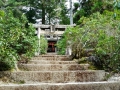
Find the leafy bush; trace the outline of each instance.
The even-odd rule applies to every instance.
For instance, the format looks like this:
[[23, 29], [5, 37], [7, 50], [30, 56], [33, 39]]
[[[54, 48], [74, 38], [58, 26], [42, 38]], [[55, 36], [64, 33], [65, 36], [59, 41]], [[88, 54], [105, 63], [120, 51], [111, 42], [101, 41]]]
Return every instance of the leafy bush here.
[[45, 40], [44, 36], [41, 36], [40, 39], [40, 54], [46, 54], [47, 52], [48, 43], [46, 39]]
[[7, 65], [8, 65], [9, 69], [13, 68], [15, 67], [15, 63], [20, 59], [19, 57], [24, 54], [25, 57], [29, 57], [33, 55], [35, 51], [36, 47], [36, 37], [34, 35], [35, 30], [34, 30], [30, 24], [29, 27], [26, 27], [25, 25], [27, 22], [27, 20], [23, 14], [20, 18], [14, 18], [14, 17], [11, 11], [3, 12], [5, 11], [0, 10], [0, 64], [3, 63]]
[[[61, 40], [62, 43], [60, 43], [59, 48], [62, 48], [63, 45], [66, 48], [68, 44], [67, 43], [68, 41], [71, 42], [72, 54], [74, 58], [81, 58], [86, 56], [95, 56], [97, 59], [97, 64], [101, 64], [100, 65], [96, 65], [106, 70], [110, 70], [118, 72], [120, 69], [120, 59], [119, 61], [120, 55], [119, 56], [120, 52], [119, 51], [120, 47], [120, 35], [119, 37], [120, 31], [120, 26], [119, 19], [120, 17], [118, 15], [115, 20], [113, 17], [114, 12], [105, 11], [104, 14], [101, 15], [99, 12], [95, 13], [88, 18], [84, 17], [83, 17], [78, 21], [81, 23], [80, 26], [78, 26], [74, 28], [69, 28], [65, 31], [64, 35], [64, 39]], [[93, 49], [96, 51], [89, 54], [89, 55], [86, 53], [86, 49]], [[118, 14], [119, 14], [119, 12], [115, 12]], [[99, 63], [100, 62], [102, 63]]]
[[66, 47], [66, 39], [64, 38], [59, 41], [57, 43], [58, 52], [57, 53], [61, 55], [65, 55]]

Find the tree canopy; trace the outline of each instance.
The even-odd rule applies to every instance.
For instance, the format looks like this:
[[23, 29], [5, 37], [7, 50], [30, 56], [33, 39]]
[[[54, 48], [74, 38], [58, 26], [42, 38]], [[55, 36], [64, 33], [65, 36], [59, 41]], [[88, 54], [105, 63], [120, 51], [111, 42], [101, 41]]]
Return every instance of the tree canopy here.
[[78, 20], [83, 16], [88, 17], [92, 14], [96, 12], [100, 12], [102, 14], [104, 11], [105, 10], [113, 11], [113, 2], [112, 1], [114, 0], [84, 0], [80, 1], [78, 4], [74, 4], [75, 7], [74, 12], [75, 12], [74, 15], [74, 23], [78, 23]]
[[30, 0], [28, 1], [22, 1], [23, 4], [26, 8], [23, 10], [27, 17], [29, 21], [29, 22], [33, 23], [37, 22], [34, 20], [39, 19], [43, 20], [42, 21], [42, 24], [48, 24], [55, 23], [55, 19], [58, 18], [58, 19], [62, 19], [62, 16], [63, 14], [65, 14], [67, 13], [63, 13], [61, 12], [64, 12], [61, 10], [64, 9], [65, 9], [65, 4], [64, 6], [65, 0]]

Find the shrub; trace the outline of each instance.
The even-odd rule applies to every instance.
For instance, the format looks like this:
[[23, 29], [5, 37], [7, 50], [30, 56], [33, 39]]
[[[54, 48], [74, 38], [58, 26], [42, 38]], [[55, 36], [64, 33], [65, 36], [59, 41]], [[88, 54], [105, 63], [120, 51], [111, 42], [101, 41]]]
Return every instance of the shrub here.
[[47, 52], [48, 43], [44, 36], [41, 36], [40, 39], [40, 54], [46, 54]]
[[[99, 60], [97, 60], [98, 62], [95, 61], [94, 64], [97, 63], [96, 67], [97, 66], [101, 66], [100, 67], [105, 69], [106, 70], [118, 72], [120, 69], [120, 59], [119, 61], [120, 55], [119, 56], [120, 52], [119, 51], [120, 47], [120, 35], [119, 37], [120, 31], [120, 27], [119, 18], [120, 18], [118, 15], [114, 20], [113, 14], [115, 13], [113, 12], [105, 11], [104, 14], [100, 14], [99, 12], [92, 14], [89, 18], [83, 17], [78, 21], [81, 23], [80, 26], [78, 26], [74, 28], [69, 28], [65, 31], [64, 35], [64, 39], [61, 40], [62, 43], [60, 43], [59, 48], [63, 48], [62, 47], [63, 44], [64, 48], [66, 48], [68, 44], [67, 43], [68, 41], [71, 42], [70, 45], [72, 49], [72, 54], [74, 58], [81, 58], [87, 56], [86, 52], [85, 53], [85, 49], [93, 49], [96, 51], [88, 55], [89, 56], [94, 56]], [[118, 14], [119, 15], [119, 12], [115, 12]], [[100, 62], [102, 63], [99, 63]]]
[[24, 54], [25, 57], [30, 57], [35, 54], [34, 53], [36, 48], [36, 37], [34, 35], [35, 30], [30, 24], [29, 27], [26, 27], [25, 25], [27, 22], [27, 20], [23, 14], [20, 18], [15, 18], [12, 13], [11, 11], [3, 12], [5, 11], [0, 10], [0, 63], [3, 63], [7, 65], [7, 67], [5, 66], [6, 68], [9, 67], [9, 69], [13, 68], [15, 67], [15, 63], [20, 59], [19, 57]]

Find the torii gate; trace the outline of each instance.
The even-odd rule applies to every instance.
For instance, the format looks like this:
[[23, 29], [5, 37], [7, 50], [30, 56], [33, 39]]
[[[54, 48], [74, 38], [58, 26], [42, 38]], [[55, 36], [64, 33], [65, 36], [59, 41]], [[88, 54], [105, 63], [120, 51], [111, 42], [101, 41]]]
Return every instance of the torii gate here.
[[[32, 25], [36, 28], [37, 32], [37, 35], [39, 40], [38, 43], [39, 48], [40, 46], [40, 37], [41, 35], [45, 36], [48, 41], [48, 52], [56, 52], [56, 48], [55, 45], [60, 38], [61, 38], [63, 34], [66, 29], [66, 28], [75, 26], [77, 25], [45, 25], [34, 24]], [[40, 51], [40, 49], [38, 49], [38, 52], [41, 52]], [[39, 53], [37, 53], [39, 54], [41, 53]]]

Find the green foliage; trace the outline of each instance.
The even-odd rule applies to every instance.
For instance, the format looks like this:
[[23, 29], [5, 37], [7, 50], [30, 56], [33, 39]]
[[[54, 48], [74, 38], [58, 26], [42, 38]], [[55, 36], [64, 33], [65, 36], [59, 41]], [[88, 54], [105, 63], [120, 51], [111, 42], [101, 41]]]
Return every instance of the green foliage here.
[[[111, 17], [113, 14], [113, 12], [110, 12], [106, 11], [105, 15], [102, 15], [98, 13], [92, 15], [92, 16], [88, 18], [80, 19], [82, 20], [82, 24], [84, 25], [82, 28], [86, 29], [86, 26], [90, 31], [87, 35], [88, 38], [90, 38], [90, 41], [86, 44], [90, 46], [91, 46], [90, 43], [92, 41], [94, 41], [94, 44], [91, 45], [94, 46], [90, 48], [93, 48], [94, 47], [96, 51], [95, 56], [97, 56], [100, 61], [101, 62], [102, 62], [103, 67], [107, 70], [113, 70], [118, 72], [120, 70], [119, 68], [120, 64], [118, 63], [120, 63], [119, 56], [119, 46], [120, 48], [119, 43], [119, 35], [120, 31], [119, 27], [120, 25], [119, 21], [119, 17], [114, 20], [115, 19]], [[90, 34], [93, 36], [89, 37], [89, 35]], [[92, 32], [93, 31], [95, 32]]]
[[[42, 19], [42, 24], [49, 24], [54, 23], [55, 18], [63, 19], [65, 15], [66, 13], [64, 14], [64, 10], [63, 12], [62, 9], [65, 9], [64, 3], [65, 5], [65, 0], [29, 0], [25, 1], [26, 0], [20, 2], [24, 2], [22, 3], [26, 5], [23, 6], [30, 7], [30, 8], [29, 12], [27, 9], [25, 10], [24, 11], [26, 15], [28, 20], [30, 21], [28, 22], [35, 23], [35, 20], [38, 19]], [[64, 15], [63, 17], [62, 18], [63, 13]], [[62, 12], [62, 16], [61, 14]]]
[[0, 63], [2, 63], [6, 64], [9, 68], [10, 69], [16, 67], [14, 66], [17, 61], [18, 59], [19, 61], [19, 56], [24, 54], [25, 57], [29, 57], [33, 55], [36, 47], [35, 48], [36, 44], [36, 40], [34, 36], [35, 29], [33, 29], [31, 25], [28, 27], [27, 27], [24, 25], [28, 22], [27, 21], [24, 15], [21, 16], [20, 19], [16, 18], [14, 18], [12, 12], [10, 11], [5, 12], [1, 10], [0, 13], [1, 16], [0, 21]]
[[3, 2], [1, 6], [0, 4], [0, 9], [1, 9], [7, 12], [8, 11], [9, 13], [9, 9], [11, 12], [12, 10], [13, 16], [18, 18], [21, 17], [22, 13], [21, 11], [23, 3], [22, 5], [22, 3], [15, 0], [3, 0], [1, 1], [0, 2], [0, 3]]
[[[102, 14], [101, 14], [98, 12], [93, 14], [88, 18], [86, 17], [82, 17], [79, 21], [81, 23], [80, 26], [78, 26], [74, 28], [69, 28], [65, 31], [64, 35], [64, 39], [60, 41], [62, 41], [62, 42], [60, 46], [61, 46], [61, 49], [63, 45], [66, 48], [68, 45], [68, 41], [72, 43], [70, 44], [72, 49], [72, 56], [75, 58], [81, 58], [87, 56], [94, 56], [94, 57], [96, 61], [100, 66], [100, 67], [105, 69], [111, 71], [111, 70], [116, 72], [120, 71], [120, 59], [119, 61], [120, 55], [119, 56], [120, 52], [119, 51], [120, 47], [120, 36], [119, 38], [120, 30], [120, 26], [119, 19], [120, 17], [118, 15], [115, 20], [113, 17], [114, 12], [106, 11]], [[94, 52], [89, 55], [86, 54], [85, 49], [95, 49], [95, 52]], [[66, 41], [63, 42], [63, 40], [64, 40]], [[118, 12], [117, 12], [118, 14], [120, 13]]]
[[40, 39], [40, 54], [46, 54], [47, 52], [48, 43], [44, 36], [41, 36]]
[[37, 18], [38, 19], [42, 19], [42, 24], [47, 24], [56, 23], [55, 19], [57, 19], [55, 18], [59, 19], [61, 24], [69, 24], [69, 19], [68, 15], [65, 15], [69, 13], [68, 12], [67, 8], [65, 4], [66, 0], [1, 0], [0, 3], [0, 8], [4, 10], [12, 10], [13, 12], [14, 17], [20, 18], [19, 17], [24, 13], [26, 15], [28, 22], [32, 23], [36, 23]]
[[63, 55], [65, 55], [66, 47], [66, 39], [65, 38], [61, 39], [61, 40], [57, 42], [58, 54]]
[[119, 14], [120, 16], [119, 12], [120, 8], [120, 0], [115, 0], [114, 3], [114, 7], [113, 5], [114, 9], [114, 13], [113, 16], [115, 19], [119, 17], [120, 19]]
[[70, 24], [70, 21], [68, 15], [67, 17], [68, 12], [67, 8], [64, 4], [64, 2], [62, 2], [61, 7], [61, 11], [59, 16], [56, 17], [59, 17], [60, 21], [61, 19], [60, 24], [66, 24], [64, 25]]
[[17, 83], [20, 84], [25, 84], [25, 81], [23, 80], [21, 80]]
[[120, 0], [114, 0], [114, 8], [116, 9], [120, 9]]
[[113, 11], [113, 6], [112, 2], [114, 1], [111, 0], [82, 0], [80, 3], [80, 9], [77, 10], [77, 8], [75, 13], [74, 16], [74, 23], [78, 24], [78, 20], [83, 16], [88, 17], [94, 13], [99, 12], [102, 14], [104, 11], [105, 10]]

